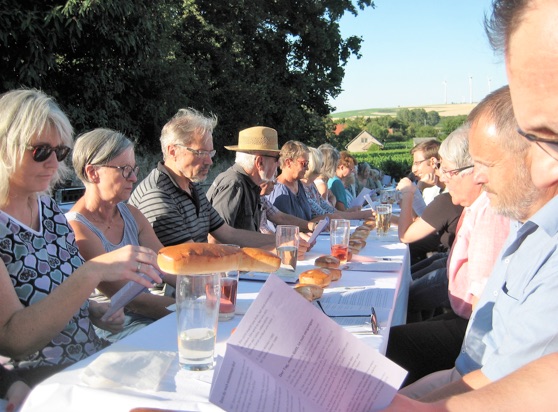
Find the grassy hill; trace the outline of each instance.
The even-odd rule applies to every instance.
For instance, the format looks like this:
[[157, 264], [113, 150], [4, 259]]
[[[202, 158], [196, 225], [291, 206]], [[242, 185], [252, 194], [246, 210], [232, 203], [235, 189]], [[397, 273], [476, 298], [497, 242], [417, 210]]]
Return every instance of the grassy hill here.
[[330, 116], [333, 119], [360, 117], [374, 117], [390, 115], [391, 116], [396, 116], [397, 110], [405, 108], [410, 109], [423, 108], [426, 112], [433, 111], [437, 111], [441, 117], [446, 116], [468, 115], [471, 110], [476, 106], [476, 102], [472, 104], [457, 104], [416, 106], [405, 107], [389, 108], [374, 108], [332, 113]]

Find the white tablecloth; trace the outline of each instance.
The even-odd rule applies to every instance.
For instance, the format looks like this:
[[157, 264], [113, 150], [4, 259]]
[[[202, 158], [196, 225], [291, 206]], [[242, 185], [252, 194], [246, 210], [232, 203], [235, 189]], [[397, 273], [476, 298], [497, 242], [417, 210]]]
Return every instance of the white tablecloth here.
[[[178, 358], [173, 362], [156, 391], [138, 391], [130, 389], [95, 389], [87, 386], [81, 381], [80, 376], [84, 369], [101, 354], [108, 351], [129, 350], [177, 351], [176, 319], [173, 313], [113, 345], [101, 352], [72, 366], [48, 379], [34, 389], [22, 409], [23, 412], [52, 410], [58, 412], [91, 411], [128, 411], [137, 407], [149, 407], [182, 411], [217, 411], [222, 410], [208, 401], [210, 387], [213, 371], [199, 372], [190, 372], [179, 369]], [[366, 335], [361, 337], [369, 341], [371, 346], [385, 353], [389, 326], [405, 323], [410, 276], [409, 255], [407, 246], [397, 242], [396, 228], [392, 228], [388, 236], [378, 241], [374, 232], [369, 236], [366, 247], [358, 255], [398, 260], [402, 261], [401, 270], [397, 272], [365, 272], [345, 271], [341, 280], [332, 283], [331, 288], [352, 288], [364, 285], [390, 289], [394, 289], [396, 298], [393, 308], [384, 316], [378, 314], [380, 323], [384, 326], [381, 337]], [[263, 283], [254, 281], [241, 281], [239, 285], [238, 306], [240, 312], [247, 310], [250, 302], [254, 300]], [[219, 323], [216, 352], [223, 355], [227, 339], [240, 320], [242, 315], [237, 315], [233, 320]], [[314, 247], [298, 265], [311, 267], [315, 258], [323, 254], [329, 254], [329, 236], [320, 235]]]

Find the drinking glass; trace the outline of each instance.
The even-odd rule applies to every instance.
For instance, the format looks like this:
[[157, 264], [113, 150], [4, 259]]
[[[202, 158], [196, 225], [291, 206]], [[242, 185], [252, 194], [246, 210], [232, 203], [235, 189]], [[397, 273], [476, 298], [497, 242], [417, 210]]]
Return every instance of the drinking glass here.
[[384, 236], [388, 233], [390, 226], [391, 222], [392, 208], [392, 204], [381, 204], [376, 207], [376, 216], [377, 236]]
[[286, 269], [291, 271], [295, 271], [297, 262], [297, 258], [299, 243], [299, 230], [298, 226], [286, 225], [278, 225], [276, 229], [276, 246], [277, 254], [281, 260], [281, 268]]
[[343, 264], [347, 263], [348, 257], [348, 250], [350, 234], [350, 221], [345, 219], [332, 219], [330, 222], [330, 233], [331, 255], [339, 259]]
[[221, 289], [220, 285], [221, 273], [179, 275], [177, 280], [176, 299], [176, 307], [178, 342], [179, 362], [182, 368], [189, 370], [203, 370], [212, 369], [214, 365], [214, 353], [219, 310], [220, 293]]
[[[219, 321], [226, 321], [234, 318], [236, 305], [239, 276], [239, 270], [235, 269], [221, 273], [221, 295], [219, 309]], [[229, 244], [225, 245], [238, 248], [240, 247], [238, 245]]]

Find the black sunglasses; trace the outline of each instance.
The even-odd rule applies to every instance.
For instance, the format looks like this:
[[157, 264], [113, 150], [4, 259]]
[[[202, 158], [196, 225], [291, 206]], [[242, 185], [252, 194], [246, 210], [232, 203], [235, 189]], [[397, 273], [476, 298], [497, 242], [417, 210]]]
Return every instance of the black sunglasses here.
[[379, 334], [379, 328], [377, 318], [374, 307], [371, 307], [371, 315], [330, 315], [326, 312], [325, 311], [320, 301], [318, 299], [316, 302], [318, 306], [325, 315], [331, 318], [335, 318], [342, 317], [342, 318], [349, 317], [366, 317], [370, 316], [370, 321], [372, 332], [372, 333], [376, 335]]
[[41, 144], [39, 145], [32, 145], [26, 146], [26, 150], [32, 150], [32, 157], [34, 161], [39, 162], [43, 162], [47, 160], [54, 151], [57, 161], [61, 162], [67, 157], [71, 150], [71, 148], [64, 145], [54, 147], [48, 144]]

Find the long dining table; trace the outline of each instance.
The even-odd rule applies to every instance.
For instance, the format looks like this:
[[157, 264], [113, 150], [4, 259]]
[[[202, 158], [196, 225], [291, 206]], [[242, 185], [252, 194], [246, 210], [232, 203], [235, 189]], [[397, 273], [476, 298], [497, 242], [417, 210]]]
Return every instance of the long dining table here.
[[[221, 411], [219, 407], [209, 402], [209, 392], [214, 371], [193, 372], [180, 369], [177, 355], [161, 376], [155, 389], [140, 389], [134, 386], [106, 387], [94, 387], [85, 382], [84, 378], [93, 363], [102, 356], [125, 356], [128, 352], [149, 359], [150, 354], [177, 353], [176, 315], [172, 313], [110, 346], [102, 351], [67, 368], [39, 384], [31, 393], [21, 410], [25, 412], [51, 410], [60, 412], [67, 411], [130, 411], [135, 408], [156, 408], [175, 411]], [[354, 333], [356, 337], [363, 340], [380, 353], [385, 353], [390, 327], [406, 323], [407, 301], [410, 282], [410, 258], [407, 245], [400, 243], [397, 236], [397, 228], [392, 227], [386, 237], [378, 238], [375, 230], [371, 232], [366, 245], [357, 255], [360, 262], [378, 261], [393, 265], [377, 271], [373, 269], [374, 265], [360, 270], [343, 270], [343, 277], [325, 289], [323, 299], [348, 293], [353, 296], [381, 291], [387, 293], [387, 304], [376, 311], [380, 327], [380, 335]], [[219, 322], [216, 340], [216, 355], [224, 355], [227, 340], [255, 299], [264, 282], [244, 279], [239, 282], [236, 315], [232, 320]], [[328, 234], [320, 234], [313, 247], [297, 264], [298, 271], [314, 267], [314, 259], [330, 252], [330, 242]], [[359, 223], [353, 221], [353, 227]]]

